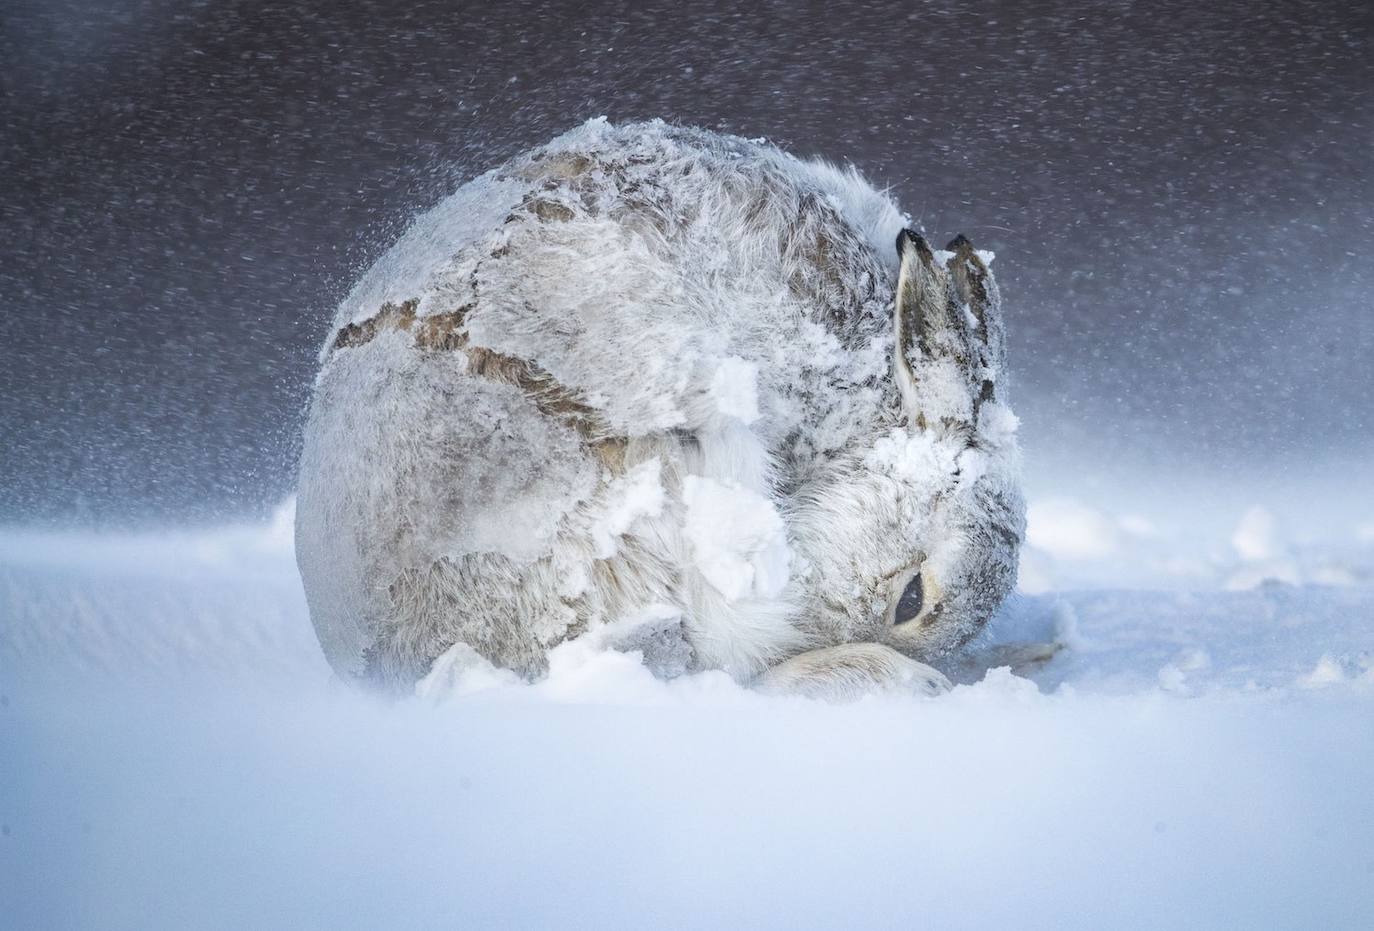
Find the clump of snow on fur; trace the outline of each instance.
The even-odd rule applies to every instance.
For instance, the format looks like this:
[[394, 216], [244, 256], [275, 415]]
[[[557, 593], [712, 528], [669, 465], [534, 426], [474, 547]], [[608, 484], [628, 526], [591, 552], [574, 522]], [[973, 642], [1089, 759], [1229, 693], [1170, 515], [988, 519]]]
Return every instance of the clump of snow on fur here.
[[[575, 562], [566, 568], [557, 583], [557, 594], [564, 599], [574, 599], [584, 594], [591, 584], [591, 578], [586, 565], [580, 562]], [[614, 540], [610, 541], [612, 550], [615, 548]]]
[[1008, 445], [1015, 440], [1021, 422], [1009, 406], [994, 401], [982, 405], [979, 416], [979, 432], [986, 443], [1001, 446]]
[[958, 470], [958, 457], [962, 450], [952, 444], [942, 442], [930, 433], [896, 428], [875, 443], [866, 458], [866, 464], [879, 471], [909, 482], [943, 483]]
[[617, 551], [617, 538], [625, 534], [639, 519], [658, 517], [663, 511], [665, 495], [661, 480], [661, 461], [655, 457], [633, 467], [623, 476], [612, 481], [607, 491], [607, 497], [610, 503], [606, 511], [592, 526], [591, 533], [596, 557], [602, 559], [612, 557]]
[[773, 503], [761, 494], [733, 483], [724, 483], [698, 476], [688, 476], [684, 481], [684, 500], [686, 507], [685, 534], [692, 547], [695, 566], [705, 579], [729, 601], [737, 601], [747, 597], [772, 598], [781, 594], [788, 581], [791, 552], [787, 542], [784, 522]]
[[760, 417], [757, 385], [758, 369], [755, 364], [736, 357], [731, 357], [722, 361], [710, 383], [709, 392], [719, 412], [728, 417], [732, 417], [747, 425], [756, 421]]

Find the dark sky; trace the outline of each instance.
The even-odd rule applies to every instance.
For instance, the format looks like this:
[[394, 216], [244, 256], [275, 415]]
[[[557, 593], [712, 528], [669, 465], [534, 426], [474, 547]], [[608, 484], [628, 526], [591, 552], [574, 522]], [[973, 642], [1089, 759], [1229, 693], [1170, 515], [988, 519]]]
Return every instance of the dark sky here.
[[1374, 457], [1374, 56], [1370, 4], [1282, 2], [691, 3], [279, 3], [167, 0], [4, 0], [0, 27], [0, 521], [108, 522], [215, 519], [266, 508], [287, 493], [316, 350], [335, 302], [412, 216], [468, 177], [591, 116], [668, 119], [769, 138], [793, 151], [855, 162], [939, 237], [962, 231], [999, 254], [1024, 436], [1033, 469], [1233, 475]]

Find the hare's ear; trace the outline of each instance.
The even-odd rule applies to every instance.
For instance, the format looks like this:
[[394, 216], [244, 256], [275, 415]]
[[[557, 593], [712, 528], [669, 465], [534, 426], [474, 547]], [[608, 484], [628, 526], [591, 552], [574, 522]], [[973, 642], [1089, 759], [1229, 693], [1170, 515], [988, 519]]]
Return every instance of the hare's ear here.
[[984, 262], [962, 236], [952, 242], [950, 251], [936, 253], [918, 233], [904, 229], [896, 239], [900, 263], [894, 314], [895, 344], [894, 373], [908, 421], [914, 429], [934, 429], [963, 433], [971, 443], [980, 404], [992, 397], [992, 384], [1000, 367], [1001, 325], [996, 313], [996, 290]]
[[918, 374], [927, 362], [940, 354], [941, 335], [956, 323], [951, 319], [950, 286], [946, 272], [923, 236], [910, 229], [902, 229], [897, 238], [896, 245], [900, 263], [894, 310], [894, 375], [909, 424], [914, 428], [924, 429], [943, 412], [928, 409], [927, 379]]
[[975, 322], [972, 345], [978, 357], [981, 383], [979, 387], [980, 402], [994, 399], [995, 388], [1005, 363], [1005, 329], [1002, 321], [1000, 292], [988, 266], [992, 253], [979, 253], [965, 236], [959, 235], [947, 245], [947, 251], [953, 254], [948, 266], [955, 292], [963, 305], [968, 307]]

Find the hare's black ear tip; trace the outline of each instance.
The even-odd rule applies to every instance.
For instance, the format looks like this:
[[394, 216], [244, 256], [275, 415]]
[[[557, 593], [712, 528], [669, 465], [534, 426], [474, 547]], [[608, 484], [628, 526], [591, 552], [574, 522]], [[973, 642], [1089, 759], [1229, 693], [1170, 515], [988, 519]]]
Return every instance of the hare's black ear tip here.
[[954, 238], [946, 247], [946, 251], [957, 252], [966, 249], [972, 249], [972, 243], [966, 236], [961, 233]]
[[920, 234], [909, 228], [904, 228], [899, 233], [896, 240], [896, 249], [899, 256], [903, 254], [908, 244], [920, 251], [929, 251], [929, 246]]

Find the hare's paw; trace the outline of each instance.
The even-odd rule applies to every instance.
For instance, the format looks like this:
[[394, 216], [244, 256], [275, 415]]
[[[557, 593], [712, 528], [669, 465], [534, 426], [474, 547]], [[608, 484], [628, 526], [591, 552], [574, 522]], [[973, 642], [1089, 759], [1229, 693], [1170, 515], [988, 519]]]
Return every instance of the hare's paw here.
[[985, 259], [962, 234], [951, 242], [946, 251], [936, 253], [921, 235], [904, 229], [897, 239], [900, 266], [895, 309], [896, 351], [895, 367], [906, 410], [916, 427], [961, 433], [972, 443], [982, 404], [994, 400], [1003, 365], [1005, 339], [1000, 313], [1000, 296]]
[[758, 690], [773, 694], [792, 694], [831, 700], [852, 700], [877, 691], [930, 696], [940, 694], [952, 688], [950, 681], [939, 671], [909, 658], [887, 646], [875, 643], [852, 643], [809, 651], [794, 657], [763, 672], [753, 684]]

